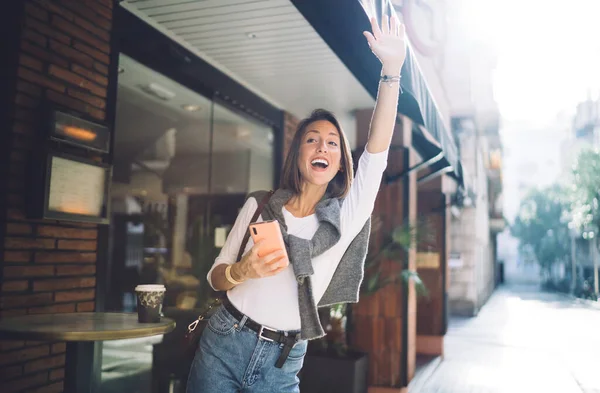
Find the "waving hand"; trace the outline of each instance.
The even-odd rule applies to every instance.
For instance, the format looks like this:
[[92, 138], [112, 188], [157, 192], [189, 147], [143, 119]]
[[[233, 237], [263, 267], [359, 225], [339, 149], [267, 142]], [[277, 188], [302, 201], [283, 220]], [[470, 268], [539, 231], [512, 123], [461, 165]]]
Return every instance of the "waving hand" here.
[[394, 16], [390, 18], [385, 14], [382, 19], [382, 27], [380, 28], [375, 17], [370, 18], [372, 29], [372, 33], [367, 31], [363, 32], [372, 51], [382, 63], [385, 69], [393, 70], [399, 73], [406, 56], [406, 52], [405, 29], [403, 24]]

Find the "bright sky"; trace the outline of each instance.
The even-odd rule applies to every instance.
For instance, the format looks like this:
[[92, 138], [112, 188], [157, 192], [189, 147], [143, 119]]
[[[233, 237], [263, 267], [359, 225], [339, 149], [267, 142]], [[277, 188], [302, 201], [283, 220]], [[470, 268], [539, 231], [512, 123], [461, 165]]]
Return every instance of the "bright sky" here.
[[504, 119], [530, 121], [537, 124], [551, 122], [559, 112], [573, 112], [577, 103], [587, 98], [590, 91], [593, 99], [600, 97], [600, 0], [464, 0], [468, 5], [470, 26], [469, 30], [494, 42], [497, 48], [498, 64], [494, 80], [496, 99]]

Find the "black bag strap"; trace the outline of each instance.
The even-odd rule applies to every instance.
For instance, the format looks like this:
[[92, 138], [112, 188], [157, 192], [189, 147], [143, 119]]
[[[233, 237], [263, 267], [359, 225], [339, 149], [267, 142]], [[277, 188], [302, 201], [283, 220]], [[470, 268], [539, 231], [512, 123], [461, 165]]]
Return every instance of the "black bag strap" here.
[[[258, 218], [262, 212], [265, 206], [269, 201], [274, 192], [270, 190], [262, 199], [259, 204], [252, 218], [251, 219], [250, 223], [255, 223]], [[250, 231], [248, 230], [245, 234], [236, 259], [236, 262], [240, 261], [242, 257], [248, 241], [250, 236]]]
[[[194, 339], [194, 334], [193, 332], [196, 328], [199, 322], [205, 318], [211, 309], [222, 303], [226, 296], [226, 291], [222, 291], [218, 297], [209, 305], [207, 309], [202, 312], [195, 321], [188, 325], [188, 331], [185, 336], [188, 342]], [[258, 218], [262, 212], [265, 206], [268, 202], [274, 193], [275, 192], [271, 190], [263, 197], [258, 206], [252, 218], [251, 219], [250, 223], [254, 223]], [[246, 246], [249, 239], [250, 234], [249, 230], [247, 230], [239, 250], [236, 262], [240, 260], [242, 256]]]

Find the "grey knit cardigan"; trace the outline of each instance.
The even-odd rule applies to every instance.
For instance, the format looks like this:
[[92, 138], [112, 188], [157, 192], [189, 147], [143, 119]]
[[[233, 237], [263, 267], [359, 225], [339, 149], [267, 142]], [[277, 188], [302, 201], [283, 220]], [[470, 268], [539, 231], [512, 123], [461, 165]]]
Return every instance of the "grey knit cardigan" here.
[[[370, 232], [370, 217], [365, 223], [361, 230], [348, 247], [339, 264], [323, 296], [317, 304], [314, 299], [311, 278], [314, 273], [312, 265], [312, 259], [326, 251], [338, 242], [341, 236], [340, 229], [340, 208], [343, 200], [326, 196], [319, 202], [316, 208], [316, 214], [319, 221], [319, 228], [311, 240], [302, 239], [287, 233], [287, 227], [282, 211], [283, 206], [289, 201], [293, 194], [290, 190], [279, 189], [273, 194], [261, 215], [264, 220], [275, 220], [279, 222], [286, 246], [289, 258], [294, 271], [298, 287], [298, 299], [301, 324], [301, 338], [310, 340], [323, 337], [325, 333], [319, 319], [317, 308], [340, 303], [356, 303], [359, 299], [359, 292], [364, 274], [364, 264], [367, 252]], [[259, 201], [264, 197], [267, 191], [259, 191], [248, 195]]]

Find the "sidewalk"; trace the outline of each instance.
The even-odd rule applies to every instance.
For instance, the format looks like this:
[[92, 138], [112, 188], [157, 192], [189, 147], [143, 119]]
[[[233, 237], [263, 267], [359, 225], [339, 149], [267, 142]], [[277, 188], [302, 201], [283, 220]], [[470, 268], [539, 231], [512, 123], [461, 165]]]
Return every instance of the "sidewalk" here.
[[539, 392], [574, 393], [600, 393], [600, 310], [595, 306], [563, 295], [539, 292], [539, 286], [506, 286], [498, 289], [476, 318], [452, 319], [445, 341], [445, 355], [442, 361], [435, 363], [411, 383], [410, 393], [535, 393]]

